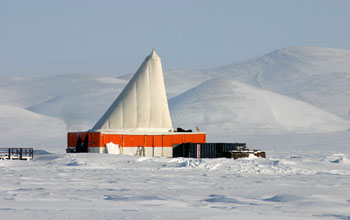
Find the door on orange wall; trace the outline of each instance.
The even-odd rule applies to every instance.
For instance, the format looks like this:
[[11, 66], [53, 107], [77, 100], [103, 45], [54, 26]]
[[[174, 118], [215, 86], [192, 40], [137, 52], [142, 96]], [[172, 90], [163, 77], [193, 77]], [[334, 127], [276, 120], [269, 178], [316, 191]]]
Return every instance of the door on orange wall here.
[[78, 138], [76, 146], [76, 152], [81, 153], [87, 153], [88, 151], [88, 144], [89, 142], [88, 133], [82, 132], [83, 133], [78, 133]]

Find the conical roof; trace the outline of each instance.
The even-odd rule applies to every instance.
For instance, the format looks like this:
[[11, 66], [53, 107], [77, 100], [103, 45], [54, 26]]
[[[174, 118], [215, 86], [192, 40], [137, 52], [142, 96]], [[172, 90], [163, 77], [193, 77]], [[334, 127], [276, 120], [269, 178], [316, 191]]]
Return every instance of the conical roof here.
[[166, 132], [172, 129], [172, 124], [169, 111], [164, 82], [161, 61], [153, 48], [152, 53], [147, 57], [124, 89], [102, 117], [91, 130], [99, 131], [126, 132], [130, 131], [143, 132]]

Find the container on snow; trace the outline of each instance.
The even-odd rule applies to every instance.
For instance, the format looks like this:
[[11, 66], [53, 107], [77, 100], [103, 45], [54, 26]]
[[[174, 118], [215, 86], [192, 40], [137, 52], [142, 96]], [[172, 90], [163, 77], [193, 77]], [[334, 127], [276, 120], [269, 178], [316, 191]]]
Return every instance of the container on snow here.
[[265, 158], [266, 154], [263, 152], [256, 150], [250, 150], [246, 147], [246, 143], [184, 143], [173, 147], [173, 157], [178, 157], [201, 158], [218, 158], [222, 157], [231, 158], [238, 159], [236, 158], [248, 157], [251, 155], [258, 157], [262, 157]]

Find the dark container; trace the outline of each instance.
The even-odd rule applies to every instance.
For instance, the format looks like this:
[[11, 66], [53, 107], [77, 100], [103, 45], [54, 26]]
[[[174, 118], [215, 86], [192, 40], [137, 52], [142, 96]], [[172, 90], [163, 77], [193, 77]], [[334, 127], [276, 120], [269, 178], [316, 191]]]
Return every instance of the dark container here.
[[236, 150], [247, 150], [246, 144], [244, 143], [184, 143], [173, 147], [173, 157], [180, 157], [201, 158], [215, 158], [224, 157], [225, 152]]

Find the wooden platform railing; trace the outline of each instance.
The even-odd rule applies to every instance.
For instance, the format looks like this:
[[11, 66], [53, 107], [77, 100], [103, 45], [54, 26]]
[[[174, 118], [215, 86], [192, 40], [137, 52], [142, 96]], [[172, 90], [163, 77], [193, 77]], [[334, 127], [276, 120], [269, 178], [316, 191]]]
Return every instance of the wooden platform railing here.
[[34, 156], [34, 152], [33, 148], [0, 148], [0, 159], [5, 160], [32, 160]]

